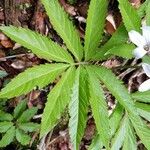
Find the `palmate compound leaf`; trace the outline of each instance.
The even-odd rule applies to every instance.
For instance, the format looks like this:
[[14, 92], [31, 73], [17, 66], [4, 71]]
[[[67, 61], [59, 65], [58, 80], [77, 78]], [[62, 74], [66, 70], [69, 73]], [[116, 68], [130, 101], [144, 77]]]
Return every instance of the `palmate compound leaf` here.
[[147, 149], [150, 149], [150, 130], [142, 120], [139, 115], [132, 99], [127, 90], [121, 83], [114, 75], [111, 71], [103, 67], [100, 67], [92, 66], [91, 69], [93, 69], [93, 72], [95, 72], [99, 78], [105, 85], [108, 89], [115, 97], [119, 102], [127, 111], [129, 113], [129, 117], [135, 129], [137, 134], [140, 138], [143, 143]]
[[102, 89], [100, 85], [99, 81], [97, 77], [90, 68], [87, 67], [88, 74], [89, 78], [89, 82], [90, 100], [90, 104], [92, 109], [93, 115], [96, 125], [98, 132], [102, 141], [106, 148], [107, 149], [109, 149], [110, 133], [109, 119], [108, 114], [108, 110], [106, 100]]
[[73, 60], [70, 54], [65, 50], [57, 44], [51, 40], [46, 37], [39, 34], [28, 29], [23, 28], [19, 27], [19, 28], [12, 26], [1, 26], [0, 29], [1, 30], [9, 37], [13, 40], [25, 47], [29, 49], [35, 54], [39, 57], [42, 58], [43, 58], [49, 61], [54, 60], [60, 62], [65, 62], [72, 63], [73, 61]]
[[[111, 49], [117, 45], [123, 44], [127, 44], [126, 43], [128, 39], [128, 33], [125, 28], [124, 25], [121, 24], [120, 26], [112, 36], [108, 42], [101, 47], [96, 49], [96, 51], [95, 55], [92, 56], [91, 60], [102, 60], [106, 59], [111, 55], [105, 55], [106, 52]], [[142, 4], [144, 5], [140, 5], [142, 6], [137, 10], [137, 14], [136, 15], [138, 14], [140, 17], [140, 18], [144, 17], [144, 12], [145, 8], [147, 5], [149, 0], [147, 0], [147, 1]], [[140, 24], [138, 23], [139, 24], [137, 28], [139, 31], [140, 27]], [[130, 7], [132, 9], [134, 10], [132, 11], [135, 11], [134, 8]], [[121, 0], [124, 1], [126, 0]], [[128, 14], [130, 14], [129, 12]], [[139, 20], [138, 21], [139, 23]]]
[[21, 73], [9, 83], [8, 83], [6, 87], [1, 90], [0, 94], [0, 98], [10, 98], [22, 95], [23, 94], [25, 94], [32, 90], [33, 88], [37, 86], [41, 88], [49, 84], [49, 83], [55, 81], [53, 80], [68, 67], [68, 65], [62, 64], [45, 64], [43, 65], [35, 66], [35, 67], [27, 69], [25, 72]]
[[141, 20], [137, 12], [133, 7], [128, 0], [118, 0], [119, 4], [119, 8], [121, 12], [123, 20], [123, 21], [128, 32], [132, 30], [140, 31], [141, 24]]
[[72, 23], [69, 19], [67, 14], [66, 13], [60, 5], [58, 0], [42, 0], [42, 2], [44, 5], [51, 22], [55, 29], [61, 37], [67, 46], [68, 48], [74, 55], [77, 59], [79, 62], [82, 58], [83, 54], [83, 48], [81, 44], [79, 36], [74, 27]]
[[47, 102], [45, 107], [44, 112], [42, 116], [42, 121], [41, 126], [40, 137], [41, 137], [48, 133], [56, 124], [58, 120], [61, 116], [62, 113], [69, 102], [71, 98], [72, 87], [74, 82], [75, 73], [75, 69], [76, 68], [72, 67], [68, 69], [66, 73], [64, 73], [61, 79], [57, 84], [51, 91], [48, 96]]
[[71, 100], [69, 104], [69, 111], [70, 115], [69, 126], [69, 132], [71, 139], [71, 141], [73, 145], [73, 149], [75, 150], [79, 150], [79, 146], [82, 138], [84, 134], [84, 130], [86, 126], [87, 117], [88, 109], [88, 102], [89, 96], [88, 92], [87, 75], [86, 70], [82, 67], [78, 67], [78, 68], [76, 71], [75, 81], [73, 86]]
[[87, 60], [95, 53], [95, 49], [99, 46], [99, 43], [102, 37], [104, 26], [105, 20], [107, 9], [108, 1], [106, 0], [91, 0], [88, 12], [87, 22], [85, 36], [85, 44], [84, 48], [85, 54], [85, 60]]

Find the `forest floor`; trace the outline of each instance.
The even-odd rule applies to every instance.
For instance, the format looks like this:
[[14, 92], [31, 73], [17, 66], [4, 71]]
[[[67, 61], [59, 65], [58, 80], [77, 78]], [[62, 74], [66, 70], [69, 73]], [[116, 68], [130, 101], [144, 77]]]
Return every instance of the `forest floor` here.
[[[62, 40], [57, 34], [53, 28], [40, 1], [38, 0], [0, 0], [0, 25], [13, 25], [19, 27], [19, 26], [28, 28], [38, 32], [49, 37], [58, 43], [62, 43]], [[38, 58], [20, 45], [11, 40], [2, 33], [0, 31], [0, 70], [6, 72], [5, 76], [0, 78], [0, 88], [2, 87], [11, 79], [27, 68], [35, 65], [44, 63], [46, 61]], [[28, 147], [20, 147], [14, 143], [5, 148], [9, 150], [20, 149], [37, 149], [37, 147], [42, 150], [42, 147], [44, 147], [48, 150], [67, 150], [71, 149], [71, 144], [69, 141], [68, 130], [67, 126], [68, 120], [67, 111], [62, 119], [61, 117], [60, 123], [45, 137], [40, 142], [36, 133], [32, 137], [35, 144], [34, 145], [32, 141]], [[89, 4], [88, 0], [78, 0], [73, 6], [64, 0], [60, 0], [61, 5], [63, 6], [65, 10], [70, 16], [70, 17], [76, 26], [81, 38], [85, 37], [84, 36], [86, 23], [87, 12]], [[130, 91], [136, 91], [138, 86], [145, 80], [145, 76], [141, 70], [131, 69], [122, 69], [115, 72], [123, 81], [125, 81], [127, 86]], [[118, 5], [116, 0], [110, 0], [109, 4], [107, 18], [105, 28], [105, 33], [110, 37], [114, 33], [116, 29], [120, 24], [122, 20], [118, 9]], [[29, 93], [26, 97], [28, 103], [28, 107], [37, 106], [39, 110], [38, 113], [40, 115], [35, 116], [40, 120], [41, 114], [43, 110], [46, 99], [47, 90], [54, 85], [51, 85], [43, 90], [35, 90]], [[94, 135], [95, 131], [95, 125], [94, 121], [90, 112], [89, 113], [87, 125], [84, 137], [81, 143], [81, 150], [86, 150], [89, 146]], [[121, 66], [122, 62], [131, 65], [137, 63], [134, 59], [127, 62], [119, 58], [115, 57], [103, 63], [106, 67], [111, 68], [118, 66]], [[10, 111], [15, 107], [22, 97], [19, 97], [7, 103], [7, 109]], [[108, 103], [110, 114], [114, 106], [114, 98], [108, 93], [107, 98], [109, 99]], [[130, 0], [133, 5], [138, 8], [141, 3], [141, 0]]]

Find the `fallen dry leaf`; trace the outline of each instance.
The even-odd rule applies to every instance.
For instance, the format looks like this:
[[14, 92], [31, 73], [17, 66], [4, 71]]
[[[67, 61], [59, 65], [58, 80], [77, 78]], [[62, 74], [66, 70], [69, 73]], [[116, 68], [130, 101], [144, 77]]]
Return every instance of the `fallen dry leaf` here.
[[2, 46], [6, 48], [13, 48], [14, 44], [9, 40], [2, 40], [1, 43]]

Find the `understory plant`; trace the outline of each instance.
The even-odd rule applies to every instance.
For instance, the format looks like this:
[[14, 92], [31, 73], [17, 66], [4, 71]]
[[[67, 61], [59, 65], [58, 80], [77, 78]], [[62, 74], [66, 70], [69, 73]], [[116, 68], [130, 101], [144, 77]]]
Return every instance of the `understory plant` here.
[[[58, 0], [42, 0], [52, 25], [64, 42], [64, 46], [62, 47], [50, 39], [37, 33], [25, 28], [10, 26], [1, 26], [0, 29], [9, 37], [13, 40], [19, 43], [30, 50], [39, 57], [51, 62], [28, 68], [25, 72], [21, 73], [3, 88], [0, 93], [0, 98], [11, 98], [26, 94], [36, 87], [42, 88], [53, 82], [56, 78], [61, 77], [58, 82], [48, 94], [47, 99], [42, 117], [40, 132], [40, 138], [41, 138], [54, 128], [66, 107], [68, 108], [70, 117], [69, 122], [69, 134], [74, 150], [79, 150], [79, 146], [83, 136], [86, 125], [88, 111], [90, 106], [96, 126], [97, 132], [92, 144], [88, 149], [97, 150], [104, 147], [107, 149], [118, 150], [122, 147], [125, 150], [137, 150], [137, 135], [146, 148], [150, 150], [150, 130], [146, 123], [146, 120], [150, 121], [150, 111], [148, 103], [150, 103], [150, 91], [143, 92], [129, 93], [123, 82], [118, 79], [113, 72], [102, 65], [102, 62], [115, 55], [127, 59], [133, 58], [132, 50], [136, 47], [128, 41], [128, 32], [132, 30], [141, 32], [141, 20], [147, 13], [147, 1], [137, 10], [134, 9], [127, 0], [118, 0], [123, 22], [117, 30], [107, 42], [103, 46], [103, 34], [106, 16], [107, 12], [108, 0], [91, 0], [89, 7], [84, 41], [81, 41], [78, 33], [66, 13], [60, 5]], [[116, 106], [110, 117], [108, 114], [107, 102], [105, 96], [104, 89], [109, 90], [116, 100]]]
[[27, 107], [26, 100], [22, 100], [13, 111], [13, 115], [10, 113], [5, 112], [4, 110], [0, 110], [0, 131], [2, 138], [0, 141], [0, 147], [5, 147], [16, 140], [22, 145], [28, 145], [31, 140], [31, 139], [30, 135], [27, 135], [31, 132], [33, 132], [38, 131], [39, 127], [39, 124], [31, 122], [32, 117], [36, 114], [38, 109], [35, 107], [30, 108], [32, 109], [27, 109]]

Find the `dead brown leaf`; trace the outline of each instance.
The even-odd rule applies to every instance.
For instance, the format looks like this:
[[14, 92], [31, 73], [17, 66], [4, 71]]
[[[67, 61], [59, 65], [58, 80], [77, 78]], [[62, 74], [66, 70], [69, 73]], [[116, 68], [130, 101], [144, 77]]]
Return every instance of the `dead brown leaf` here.
[[6, 48], [13, 48], [14, 44], [9, 40], [2, 40], [1, 43], [2, 46]]

